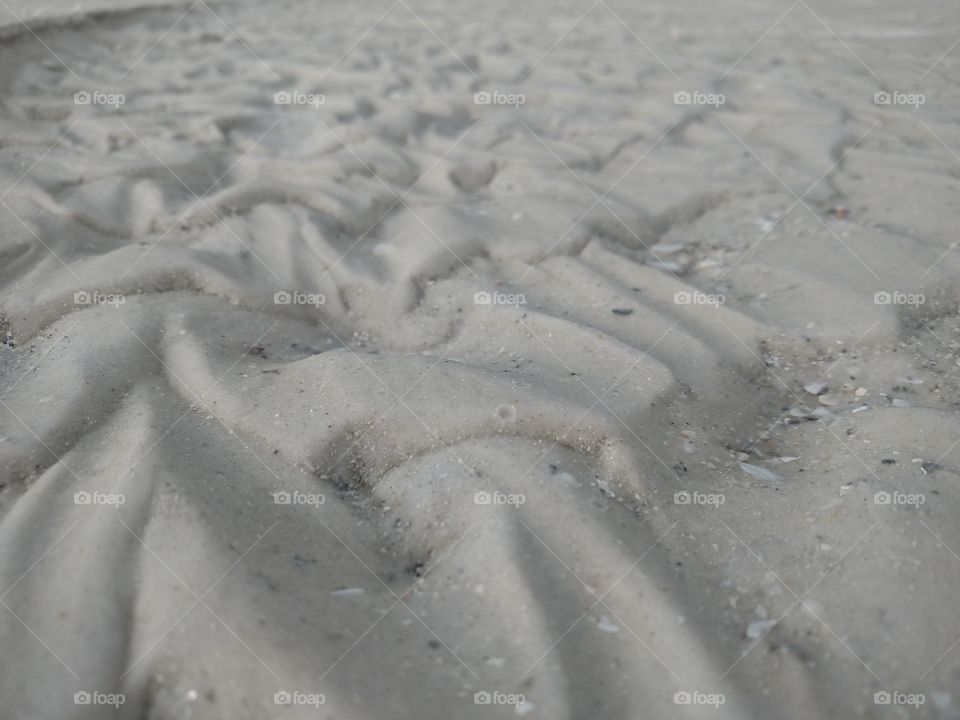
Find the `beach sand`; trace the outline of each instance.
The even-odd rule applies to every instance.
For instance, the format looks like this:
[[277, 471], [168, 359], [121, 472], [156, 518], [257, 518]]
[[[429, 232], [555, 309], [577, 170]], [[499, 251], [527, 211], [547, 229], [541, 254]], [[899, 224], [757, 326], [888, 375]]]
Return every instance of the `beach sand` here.
[[442, 4], [435, 0], [364, 3], [236, 1], [85, 13], [105, 6], [11, 6], [0, 52], [0, 441], [0, 716], [17, 719], [174, 718], [949, 718], [960, 718], [960, 252], [958, 248], [960, 12], [950, 2], [613, 2]]

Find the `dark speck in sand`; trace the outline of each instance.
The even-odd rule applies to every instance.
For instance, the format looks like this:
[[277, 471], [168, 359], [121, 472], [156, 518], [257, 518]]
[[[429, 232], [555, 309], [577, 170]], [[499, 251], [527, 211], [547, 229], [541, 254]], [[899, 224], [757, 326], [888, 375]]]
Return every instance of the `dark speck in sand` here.
[[626, 316], [631, 314], [635, 311], [631, 308], [613, 308], [612, 313], [616, 315]]

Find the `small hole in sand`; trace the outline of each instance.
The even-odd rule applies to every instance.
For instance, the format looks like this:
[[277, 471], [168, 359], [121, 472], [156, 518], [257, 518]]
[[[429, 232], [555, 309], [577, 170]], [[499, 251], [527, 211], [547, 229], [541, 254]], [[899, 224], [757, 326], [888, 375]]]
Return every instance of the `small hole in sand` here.
[[514, 405], [504, 404], [497, 407], [496, 414], [499, 419], [505, 422], [516, 422], [517, 411]]

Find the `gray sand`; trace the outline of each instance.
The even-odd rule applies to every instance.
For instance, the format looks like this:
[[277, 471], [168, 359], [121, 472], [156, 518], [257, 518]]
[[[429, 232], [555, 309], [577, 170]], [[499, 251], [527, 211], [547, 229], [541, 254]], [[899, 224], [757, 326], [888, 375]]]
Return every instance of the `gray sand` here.
[[72, 20], [8, 33], [0, 49], [0, 444], [0, 716], [20, 720], [342, 718], [960, 718], [960, 296], [957, 224], [960, 183], [960, 11], [950, 2], [624, 2], [451, 5], [436, 3], [235, 2], [125, 11], [86, 22], [72, 8], [17, 4], [13, 12]]

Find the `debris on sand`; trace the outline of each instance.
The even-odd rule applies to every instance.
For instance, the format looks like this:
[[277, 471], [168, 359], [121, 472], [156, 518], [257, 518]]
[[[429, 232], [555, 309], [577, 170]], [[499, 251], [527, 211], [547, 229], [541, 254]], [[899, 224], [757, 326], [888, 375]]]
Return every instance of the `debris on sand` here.
[[745, 462], [739, 462], [738, 464], [743, 471], [752, 476], [768, 482], [781, 482], [783, 477], [765, 468]]
[[746, 633], [746, 638], [753, 640], [761, 637], [771, 628], [777, 623], [778, 620], [770, 619], [752, 621], [748, 626]]
[[597, 628], [602, 631], [608, 633], [615, 633], [619, 632], [619, 627], [607, 616], [603, 614], [597, 624]]
[[359, 587], [345, 587], [333, 591], [332, 590], [330, 594], [334, 596], [354, 596], [364, 594], [364, 589]]

